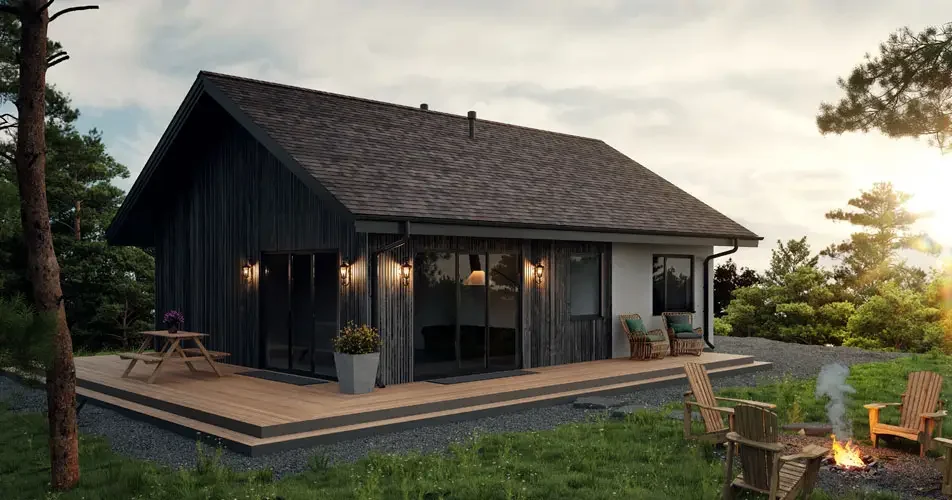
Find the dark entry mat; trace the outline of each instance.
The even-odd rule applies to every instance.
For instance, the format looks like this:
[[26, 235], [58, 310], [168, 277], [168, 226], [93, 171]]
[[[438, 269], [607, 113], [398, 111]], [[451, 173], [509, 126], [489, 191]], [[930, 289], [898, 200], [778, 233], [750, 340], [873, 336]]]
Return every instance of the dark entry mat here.
[[246, 376], [301, 386], [313, 385], [327, 383], [327, 381], [319, 379], [283, 373], [260, 370], [255, 370], [236, 373], [240, 375]]
[[495, 379], [534, 374], [538, 372], [523, 370], [512, 370], [506, 371], [483, 373], [459, 376], [428, 380], [428, 382], [444, 385], [456, 384], [461, 383]]

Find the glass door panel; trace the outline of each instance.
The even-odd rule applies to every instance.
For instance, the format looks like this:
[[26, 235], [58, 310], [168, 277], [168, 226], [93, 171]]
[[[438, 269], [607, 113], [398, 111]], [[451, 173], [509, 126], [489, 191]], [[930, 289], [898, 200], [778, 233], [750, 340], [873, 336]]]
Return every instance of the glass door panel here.
[[314, 370], [316, 374], [327, 377], [336, 377], [336, 372], [333, 354], [333, 339], [337, 335], [338, 327], [339, 275], [339, 260], [336, 253], [319, 253], [314, 255], [314, 299], [313, 303], [314, 319]]
[[262, 256], [261, 269], [261, 289], [260, 298], [262, 306], [262, 319], [261, 326], [264, 339], [264, 366], [271, 369], [286, 370], [290, 368], [289, 341], [289, 256], [285, 254], [267, 254]]
[[520, 303], [519, 296], [521, 275], [520, 270], [520, 259], [518, 254], [489, 254], [488, 314], [489, 320], [488, 345], [488, 365], [490, 369], [515, 369], [518, 365], [518, 336]]
[[477, 254], [459, 254], [458, 262], [459, 298], [458, 316], [459, 322], [459, 365], [462, 372], [482, 371], [486, 366], [485, 354], [486, 350], [486, 307], [487, 303], [486, 290], [486, 262], [485, 255]]
[[312, 358], [314, 334], [313, 328], [314, 320], [312, 305], [312, 255], [308, 254], [291, 256], [291, 342], [291, 370], [311, 372], [312, 368]]
[[458, 371], [456, 335], [457, 320], [456, 267], [456, 254], [447, 252], [426, 252], [415, 255], [413, 268], [414, 320], [414, 377], [418, 380], [453, 373]]

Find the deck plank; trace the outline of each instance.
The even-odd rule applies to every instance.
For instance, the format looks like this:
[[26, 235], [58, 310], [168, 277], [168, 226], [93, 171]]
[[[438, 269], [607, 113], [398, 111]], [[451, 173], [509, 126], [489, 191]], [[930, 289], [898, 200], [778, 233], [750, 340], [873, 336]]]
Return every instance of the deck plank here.
[[[668, 357], [662, 360], [636, 361], [625, 359], [604, 360], [530, 369], [537, 374], [448, 385], [425, 382], [393, 385], [362, 395], [340, 394], [336, 383], [299, 386], [234, 374], [249, 368], [219, 363], [223, 378], [218, 378], [206, 367], [199, 367], [199, 373], [191, 373], [181, 364], [169, 366], [159, 374], [154, 384], [145, 384], [149, 369], [134, 370], [128, 378], [120, 378], [127, 363], [115, 355], [76, 358], [77, 379], [81, 387], [85, 381], [167, 402], [263, 428], [329, 418], [339, 418], [417, 405], [431, 405], [514, 391], [551, 390], [557, 386], [604, 381], [597, 389], [639, 385], [633, 382], [607, 383], [611, 378], [645, 373], [645, 380], [654, 379], [653, 372], [677, 369], [689, 361], [704, 364], [735, 364], [741, 367], [754, 362], [750, 357], [721, 353], [705, 352], [699, 357], [690, 356]], [[576, 390], [559, 390], [555, 395], [594, 392], [592, 388]], [[506, 400], [491, 405], [507, 405]], [[514, 396], [513, 400], [532, 399]], [[684, 373], [680, 371], [674, 378], [682, 377]]]

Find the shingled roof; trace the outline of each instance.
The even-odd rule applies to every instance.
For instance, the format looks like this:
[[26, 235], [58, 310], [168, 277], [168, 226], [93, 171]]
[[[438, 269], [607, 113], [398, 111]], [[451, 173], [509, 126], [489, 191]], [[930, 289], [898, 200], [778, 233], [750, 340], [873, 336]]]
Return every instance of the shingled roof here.
[[760, 239], [757, 235], [631, 159], [600, 140], [478, 119], [474, 138], [470, 138], [468, 117], [209, 72], [199, 73], [206, 89], [211, 85], [262, 131], [359, 220], [403, 220], [645, 234], [660, 234], [749, 239]]

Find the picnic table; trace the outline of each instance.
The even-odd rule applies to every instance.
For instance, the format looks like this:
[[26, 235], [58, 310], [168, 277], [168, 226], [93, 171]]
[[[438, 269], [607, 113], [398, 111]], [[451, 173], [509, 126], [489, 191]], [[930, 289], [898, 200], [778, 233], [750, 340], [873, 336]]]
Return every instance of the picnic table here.
[[[122, 377], [127, 377], [138, 362], [156, 365], [152, 373], [147, 380], [147, 383], [153, 383], [163, 365], [168, 362], [184, 362], [192, 373], [197, 372], [192, 362], [201, 361], [207, 361], [216, 375], [221, 378], [221, 373], [216, 365], [216, 359], [227, 357], [228, 353], [208, 351], [201, 341], [201, 336], [206, 338], [207, 334], [183, 331], [173, 333], [166, 331], [146, 331], [140, 333], [145, 337], [139, 349], [135, 352], [119, 354], [120, 358], [131, 360]], [[162, 348], [154, 352], [145, 352], [146, 348], [153, 343], [155, 338], [165, 339]], [[191, 341], [195, 343], [196, 348], [182, 348], [182, 342]]]

